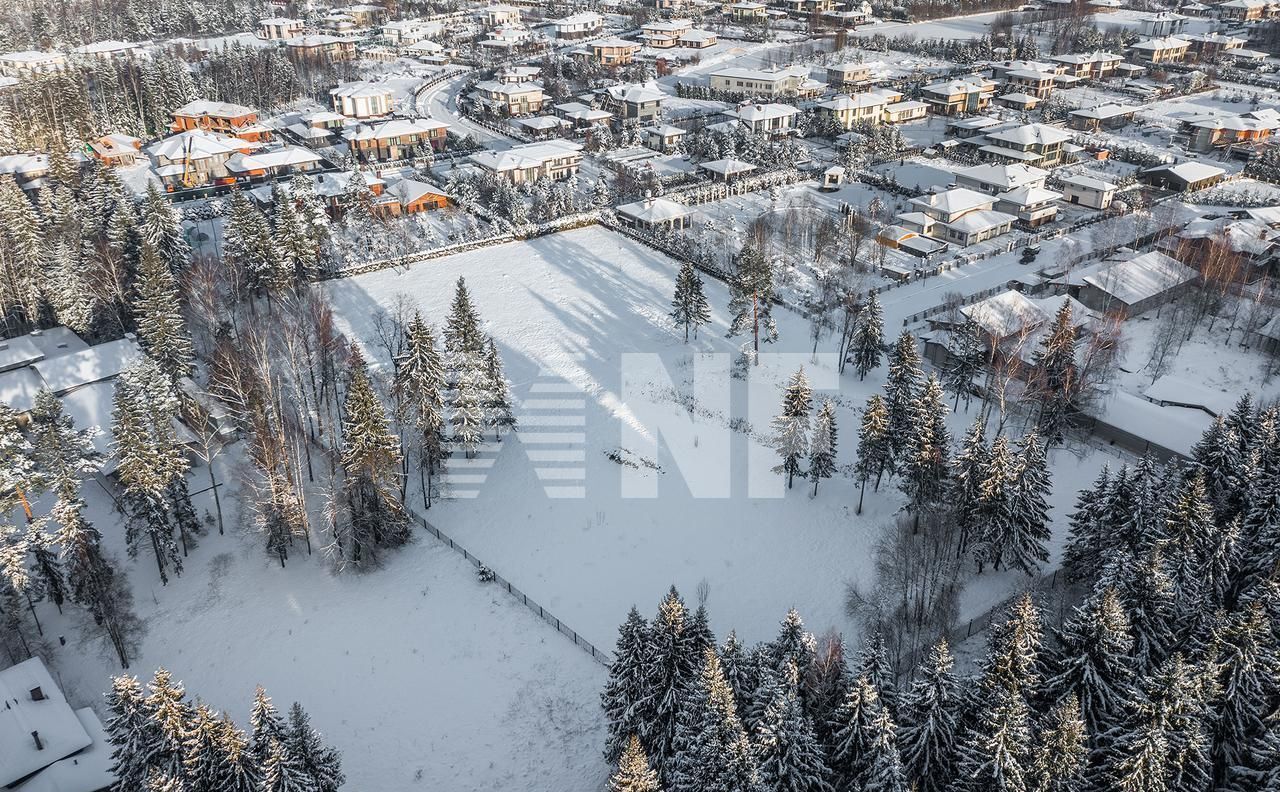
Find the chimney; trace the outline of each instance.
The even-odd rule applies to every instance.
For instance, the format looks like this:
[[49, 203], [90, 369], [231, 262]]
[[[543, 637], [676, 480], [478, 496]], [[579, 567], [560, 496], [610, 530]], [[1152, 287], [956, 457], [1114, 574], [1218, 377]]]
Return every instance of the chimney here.
[[40, 738], [38, 731], [32, 731], [31, 734], [33, 738], [35, 746], [37, 751], [41, 751], [44, 750], [44, 746]]
[[29, 692], [32, 701], [38, 702], [46, 699], [41, 687], [38, 686], [31, 689]]

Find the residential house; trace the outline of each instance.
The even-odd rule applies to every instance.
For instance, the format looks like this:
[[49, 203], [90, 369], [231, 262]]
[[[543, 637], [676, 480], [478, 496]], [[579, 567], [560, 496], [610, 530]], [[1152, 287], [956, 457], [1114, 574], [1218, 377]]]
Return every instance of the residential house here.
[[586, 38], [599, 34], [603, 27], [604, 20], [599, 14], [589, 11], [585, 11], [552, 21], [552, 26], [556, 38], [562, 40], [574, 40]]
[[1103, 261], [1076, 269], [1056, 279], [1053, 283], [1066, 287], [1068, 293], [1088, 308], [1103, 314], [1117, 312], [1130, 316], [1141, 314], [1167, 302], [1192, 285], [1198, 276], [1197, 271], [1158, 251], [1152, 251], [1128, 259]]
[[657, 49], [666, 49], [675, 47], [679, 45], [680, 37], [694, 28], [690, 19], [678, 19], [660, 20], [647, 23], [643, 25], [639, 38], [646, 46]]
[[0, 156], [0, 174], [12, 176], [19, 186], [25, 189], [34, 189], [42, 185], [49, 171], [49, 158], [47, 154], [39, 153], [22, 153]]
[[275, 150], [235, 154], [226, 161], [225, 168], [229, 175], [237, 182], [251, 182], [282, 177], [318, 170], [323, 162], [320, 156], [309, 150], [294, 146], [286, 146]]
[[56, 72], [67, 68], [67, 59], [62, 53], [56, 52], [29, 51], [7, 53], [0, 56], [0, 75], [12, 77], [26, 77], [31, 75]]
[[394, 108], [393, 92], [387, 84], [361, 81], [342, 83], [330, 90], [331, 103], [334, 111], [348, 118], [367, 119], [389, 115]]
[[887, 124], [899, 124], [919, 120], [926, 117], [929, 105], [924, 102], [912, 100], [889, 103], [883, 108], [882, 121]]
[[994, 98], [994, 103], [999, 106], [1006, 107], [1022, 112], [1028, 112], [1032, 110], [1042, 102], [1041, 98], [1035, 95], [1019, 92], [1013, 92], [1000, 95]]
[[956, 185], [989, 194], [994, 195], [1024, 188], [1043, 188], [1049, 175], [1048, 171], [1021, 164], [1006, 164], [986, 163], [958, 170], [955, 175]]
[[872, 73], [869, 66], [859, 63], [843, 63], [827, 68], [826, 79], [831, 88], [841, 93], [852, 93], [864, 90], [870, 86], [872, 81]]
[[810, 79], [808, 66], [791, 66], [768, 71], [733, 67], [712, 72], [709, 76], [711, 90], [732, 94], [764, 97], [768, 98], [813, 96], [825, 88], [824, 84]]
[[960, 140], [966, 140], [984, 135], [987, 130], [1000, 127], [1004, 123], [1000, 119], [988, 116], [970, 116], [972, 117], [954, 118], [948, 119], [945, 128], [945, 135]]
[[386, 216], [396, 216], [412, 214], [444, 208], [448, 205], [449, 197], [434, 185], [414, 179], [403, 178], [395, 179], [387, 178], [385, 188], [374, 204], [376, 213]]
[[1057, 74], [1051, 71], [1038, 71], [1030, 69], [1018, 69], [1005, 72], [1005, 84], [1014, 92], [1028, 95], [1042, 101], [1048, 98], [1054, 87]]
[[1108, 79], [1114, 75], [1117, 65], [1123, 61], [1123, 57], [1117, 54], [1099, 51], [1087, 53], [1077, 53], [1052, 56], [1048, 59], [1062, 66], [1062, 73], [1084, 80], [1095, 80]]
[[526, 83], [539, 79], [542, 68], [534, 66], [513, 65], [505, 67], [498, 71], [494, 77], [494, 81], [505, 84]]
[[1242, 23], [1259, 21], [1269, 16], [1272, 5], [1268, 0], [1230, 0], [1217, 5], [1219, 19]]
[[1063, 144], [1071, 139], [1071, 135], [1061, 129], [1037, 123], [1033, 123], [985, 134], [987, 145], [981, 146], [979, 151], [989, 157], [1043, 168], [1055, 166], [1063, 160]]
[[1081, 108], [1068, 112], [1068, 126], [1073, 129], [1083, 131], [1096, 132], [1106, 129], [1119, 129], [1133, 122], [1135, 115], [1139, 108], [1129, 105], [1110, 103], [1090, 108]]
[[698, 170], [708, 173], [713, 181], [733, 182], [747, 176], [756, 170], [756, 166], [734, 158], [727, 158], [718, 160], [703, 162], [698, 164]]
[[530, 30], [523, 25], [511, 24], [493, 30], [478, 44], [492, 57], [507, 57], [522, 47], [529, 45], [537, 40], [537, 36]]
[[1226, 171], [1219, 167], [1200, 162], [1189, 161], [1172, 165], [1164, 165], [1146, 169], [1139, 172], [1139, 178], [1142, 182], [1158, 188], [1180, 192], [1196, 191], [1216, 184], [1225, 176]]
[[1255, 282], [1264, 277], [1274, 277], [1280, 267], [1280, 231], [1254, 219], [1214, 218], [1199, 218], [1188, 223], [1181, 231], [1160, 241], [1157, 247], [1185, 264], [1198, 270], [1207, 278], [1217, 281], [1232, 280], [1248, 283]]
[[680, 140], [688, 133], [684, 129], [670, 125], [657, 125], [643, 129], [645, 136], [645, 143], [647, 147], [665, 154], [673, 153], [678, 150]]
[[298, 36], [285, 40], [286, 56], [296, 63], [321, 63], [347, 61], [354, 59], [356, 52], [356, 43], [353, 39], [324, 34]]
[[728, 9], [730, 15], [733, 20], [741, 22], [761, 22], [768, 16], [768, 8], [764, 3], [754, 2], [737, 2], [729, 5]]
[[607, 104], [622, 121], [635, 121], [651, 123], [660, 118], [663, 103], [667, 97], [658, 87], [656, 83], [611, 86], [605, 89]]
[[93, 156], [108, 167], [131, 167], [144, 157], [141, 153], [142, 141], [136, 137], [120, 134], [108, 134], [90, 141], [89, 146]]
[[199, 130], [234, 136], [252, 142], [261, 142], [270, 138], [270, 130], [259, 123], [257, 111], [242, 105], [204, 100], [195, 100], [173, 111], [171, 129], [175, 132]]
[[259, 149], [261, 144], [236, 137], [193, 128], [150, 145], [147, 151], [156, 164], [155, 173], [167, 189], [171, 190], [213, 185], [225, 185], [234, 183], [237, 177], [226, 169], [228, 161], [237, 154], [249, 154]]
[[355, 4], [334, 9], [334, 12], [350, 17], [356, 26], [363, 29], [374, 27], [382, 23], [386, 16], [386, 8], [380, 5], [370, 4]]
[[138, 44], [125, 41], [107, 40], [88, 44], [72, 49], [71, 54], [83, 60], [91, 61], [108, 62], [118, 60], [127, 60], [147, 55], [146, 51]]
[[1255, 147], [1271, 138], [1280, 125], [1280, 114], [1270, 108], [1237, 115], [1224, 115], [1213, 113], [1191, 117], [1180, 122], [1180, 131], [1185, 135], [1187, 148], [1193, 151], [1204, 152], [1236, 146]]
[[382, 26], [381, 31], [383, 36], [390, 45], [397, 47], [405, 47], [422, 42], [431, 37], [442, 35], [444, 28], [444, 23], [437, 21], [427, 21], [419, 19], [406, 20], [390, 22]]
[[475, 19], [482, 25], [493, 27], [521, 23], [520, 9], [510, 5], [496, 4], [477, 9], [474, 13]]
[[304, 20], [282, 17], [271, 17], [259, 21], [257, 34], [258, 38], [275, 41], [280, 41], [296, 37], [303, 34], [306, 26]]
[[626, 226], [651, 231], [673, 231], [685, 228], [692, 213], [689, 207], [668, 199], [651, 197], [643, 200], [618, 206], [616, 212], [619, 220]]
[[1010, 72], [1030, 72], [1056, 75], [1065, 71], [1065, 67], [1055, 62], [1049, 62], [1022, 60], [1007, 60], [988, 64], [995, 81], [1006, 81]]
[[870, 2], [849, 2], [842, 8], [821, 13], [821, 20], [826, 24], [840, 29], [852, 28], [872, 20], [873, 9]]
[[568, 122], [573, 129], [580, 130], [595, 126], [606, 125], [613, 118], [613, 114], [607, 111], [598, 109], [579, 102], [569, 102], [555, 105], [553, 110], [557, 116]]
[[384, 121], [362, 124], [342, 134], [354, 152], [363, 159], [383, 161], [407, 159], [428, 147], [435, 151], [442, 151], [446, 143], [447, 124], [429, 119], [392, 119]]
[[485, 81], [477, 84], [473, 96], [479, 103], [494, 111], [511, 116], [520, 116], [538, 113], [542, 110], [545, 100], [542, 85], [537, 82], [523, 82], [507, 83], [495, 81]]
[[994, 210], [1015, 216], [1018, 225], [1024, 228], [1032, 229], [1053, 221], [1058, 213], [1057, 202], [1064, 196], [1060, 193], [1040, 186], [1023, 186], [997, 195]]
[[[356, 171], [340, 171], [329, 173], [322, 173], [315, 177], [315, 190], [317, 195], [325, 201], [327, 210], [332, 217], [340, 217], [345, 209], [343, 203], [347, 195], [350, 182]], [[362, 172], [361, 177], [365, 182], [366, 187], [376, 200], [382, 195], [386, 187], [386, 182], [375, 175]]]
[[1223, 55], [1234, 51], [1243, 50], [1247, 40], [1243, 38], [1232, 36], [1217, 32], [1186, 35], [1182, 37], [1190, 43], [1190, 52], [1198, 61], [1213, 61]]
[[40, 657], [33, 657], [0, 671], [0, 697], [4, 704], [0, 714], [0, 787], [34, 791], [105, 792], [118, 781], [111, 771], [113, 749], [98, 718], [92, 708], [73, 709]]
[[1161, 11], [1163, 12], [1142, 12], [1138, 20], [1137, 32], [1140, 36], [1159, 37], [1175, 36], [1183, 32], [1189, 17], [1173, 12]]
[[590, 42], [587, 53], [591, 59], [605, 66], [617, 66], [630, 64], [633, 60], [636, 52], [641, 48], [639, 43], [615, 37]]
[[469, 159], [482, 169], [503, 177], [516, 184], [533, 181], [542, 178], [560, 179], [572, 176], [578, 172], [582, 158], [582, 145], [563, 139], [517, 145], [502, 151], [484, 151], [471, 155]]
[[1105, 210], [1110, 207], [1118, 190], [1116, 185], [1101, 179], [1083, 175], [1069, 175], [1058, 178], [1057, 185], [1061, 187], [1064, 194], [1064, 199], [1067, 203], [1080, 205], [1099, 210]]
[[714, 32], [704, 29], [694, 28], [680, 35], [677, 43], [679, 47], [690, 49], [704, 49], [715, 45], [718, 40], [717, 36]]
[[1133, 44], [1130, 48], [1136, 58], [1140, 63], [1148, 65], [1156, 65], [1164, 63], [1182, 63], [1185, 59], [1191, 44], [1185, 39], [1171, 36], [1149, 39]]
[[735, 110], [725, 111], [725, 115], [736, 119], [745, 130], [758, 134], [774, 137], [790, 134], [794, 131], [792, 123], [800, 111], [792, 105], [772, 103], [770, 104], [747, 104], [740, 106]]
[[965, 78], [945, 81], [927, 85], [921, 89], [922, 99], [932, 107], [935, 114], [952, 115], [963, 113], [978, 113], [988, 107], [995, 93], [996, 83], [978, 75]]
[[876, 89], [868, 92], [851, 95], [840, 95], [831, 100], [818, 103], [815, 109], [818, 114], [832, 117], [843, 129], [848, 130], [860, 124], [878, 124], [884, 122], [886, 108], [902, 101], [902, 93], [891, 89]]
[[916, 210], [897, 215], [898, 224], [912, 231], [962, 246], [976, 244], [1008, 232], [1017, 218], [1009, 214], [994, 210], [995, 197], [965, 188], [954, 188], [949, 190], [917, 197], [909, 202]]

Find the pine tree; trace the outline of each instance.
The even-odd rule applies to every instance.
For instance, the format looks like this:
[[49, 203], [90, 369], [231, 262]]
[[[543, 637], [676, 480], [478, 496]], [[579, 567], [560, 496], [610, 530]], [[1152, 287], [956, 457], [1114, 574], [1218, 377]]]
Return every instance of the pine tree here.
[[138, 333], [142, 347], [169, 377], [174, 381], [191, 373], [194, 349], [182, 315], [177, 283], [169, 265], [162, 260], [150, 241], [145, 241], [142, 246], [135, 304]]
[[1085, 787], [1085, 782], [1088, 754], [1085, 724], [1081, 719], [1079, 707], [1074, 697], [1068, 696], [1060, 701], [1045, 717], [1036, 736], [1027, 788], [1033, 792], [1081, 792]]
[[173, 275], [179, 275], [190, 261], [191, 252], [182, 231], [181, 223], [171, 204], [161, 191], [155, 182], [150, 182], [142, 206], [141, 234], [145, 244], [149, 244]]
[[444, 332], [444, 346], [447, 353], [454, 355], [465, 353], [480, 354], [484, 349], [484, 336], [481, 331], [479, 316], [473, 304], [464, 279], [460, 277], [457, 282], [453, 301]]
[[774, 278], [773, 265], [765, 254], [753, 242], [744, 244], [737, 258], [737, 272], [730, 282], [731, 298], [729, 308], [732, 318], [729, 325], [727, 336], [732, 337], [751, 331], [753, 340], [753, 352], [758, 361], [760, 341], [771, 342], [777, 340], [777, 328], [772, 316], [772, 303], [774, 295]]
[[284, 722], [264, 688], [257, 686], [250, 714], [250, 726], [249, 749], [255, 760], [260, 765], [265, 764], [270, 752], [272, 742], [285, 740]]
[[453, 441], [464, 453], [467, 458], [473, 457], [482, 440], [485, 420], [484, 397], [481, 380], [481, 371], [472, 365], [458, 373], [453, 401], [450, 420], [453, 431]]
[[920, 513], [928, 509], [942, 497], [946, 489], [951, 438], [945, 423], [947, 408], [944, 402], [941, 383], [931, 374], [912, 409], [915, 416], [908, 444], [903, 448], [901, 488], [908, 497], [908, 508], [914, 515], [918, 526]]
[[1050, 447], [1060, 441], [1073, 404], [1080, 387], [1076, 366], [1075, 349], [1077, 330], [1072, 318], [1071, 300], [1064, 299], [1048, 331], [1034, 357], [1034, 373], [1032, 379], [1032, 394], [1038, 406], [1037, 431]]
[[784, 678], [775, 695], [766, 708], [754, 735], [754, 750], [761, 781], [766, 789], [782, 792], [829, 792], [833, 789], [827, 781], [828, 770], [822, 750], [815, 736], [812, 722], [802, 709], [798, 693], [798, 672], [793, 663], [783, 673]]
[[740, 717], [746, 720], [746, 714], [754, 704], [752, 697], [759, 684], [760, 670], [756, 655], [745, 650], [735, 633], [731, 629], [720, 649], [722, 671], [734, 695]]
[[1012, 481], [1015, 474], [1017, 462], [1005, 436], [1001, 435], [995, 438], [989, 451], [978, 490], [979, 495], [978, 512], [980, 523], [983, 527], [982, 546], [976, 550], [979, 573], [986, 562], [991, 562], [998, 570], [1008, 552], [1014, 529], [1013, 524]]
[[1023, 437], [1019, 449], [1019, 457], [1009, 484], [1009, 507], [1007, 524], [999, 527], [1003, 532], [1001, 545], [1010, 566], [1021, 569], [1029, 575], [1038, 572], [1040, 565], [1048, 560], [1047, 543], [1050, 539], [1048, 497], [1051, 491], [1050, 476], [1044, 450], [1036, 434], [1032, 433]]
[[609, 781], [608, 792], [661, 792], [657, 774], [651, 767], [638, 738], [633, 734], [629, 739], [618, 763], [618, 768]]
[[915, 410], [923, 390], [923, 375], [915, 338], [905, 329], [890, 352], [888, 373], [885, 385], [885, 406], [888, 417], [888, 435], [891, 449], [890, 470], [896, 470], [902, 463], [915, 433], [916, 414]]
[[696, 272], [691, 262], [686, 261], [682, 266], [677, 276], [672, 306], [671, 316], [677, 325], [683, 328], [685, 342], [688, 342], [691, 328], [696, 339], [698, 327], [709, 323], [711, 319], [709, 302], [705, 296], [703, 282]]
[[982, 415], [978, 415], [963, 439], [960, 451], [951, 461], [951, 482], [949, 500], [951, 518], [955, 523], [959, 535], [957, 553], [964, 554], [973, 538], [980, 535], [982, 530], [982, 488], [985, 478], [985, 472], [990, 460], [990, 450], [986, 444], [985, 431], [985, 421]]
[[872, 723], [872, 738], [866, 771], [863, 776], [861, 788], [878, 792], [909, 792], [900, 754], [895, 739], [895, 726], [886, 708], [881, 708]]
[[1126, 701], [1132, 697], [1133, 663], [1131, 655], [1133, 644], [1126, 615], [1115, 590], [1107, 588], [1077, 609], [1056, 634], [1058, 647], [1049, 653], [1046, 664], [1050, 669], [1041, 689], [1046, 700], [1059, 703], [1069, 699], [1093, 734], [1107, 733], [1116, 723]]
[[495, 439], [499, 439], [503, 430], [514, 430], [517, 422], [512, 407], [510, 391], [510, 384], [503, 375], [502, 363], [495, 343], [491, 337], [485, 350], [484, 365], [484, 407], [486, 415], [485, 422], [494, 429]]
[[810, 426], [810, 412], [812, 405], [812, 392], [802, 367], [790, 379], [783, 398], [782, 413], [772, 421], [775, 432], [774, 446], [782, 462], [774, 471], [787, 475], [787, 485], [790, 489], [795, 476], [801, 473], [800, 461], [808, 454]]
[[315, 782], [303, 769], [296, 758], [290, 755], [283, 744], [276, 740], [271, 743], [267, 759], [263, 767], [263, 776], [261, 784], [261, 792], [319, 792]]
[[[664, 779], [669, 781], [674, 755], [673, 744], [681, 707], [687, 686], [693, 683], [698, 673], [700, 658], [693, 649], [687, 633], [688, 613], [684, 603], [673, 585], [660, 605], [657, 614], [650, 624], [650, 635], [653, 647], [652, 662], [650, 671], [651, 689], [649, 703], [643, 706], [639, 721], [650, 724], [647, 749], [650, 757], [658, 767]], [[646, 741], [642, 733], [642, 742]]]
[[992, 625], [988, 635], [989, 645], [987, 654], [982, 663], [979, 691], [984, 699], [1003, 690], [1026, 698], [1033, 694], [1040, 682], [1039, 657], [1042, 640], [1042, 618], [1029, 594], [1023, 594], [1010, 607], [1004, 620]]
[[835, 462], [837, 447], [837, 427], [833, 402], [829, 399], [825, 399], [815, 418], [813, 440], [810, 446], [808, 473], [814, 484], [813, 493], [816, 497], [819, 483], [822, 479], [831, 477], [835, 471]]
[[731, 691], [722, 674], [718, 657], [713, 649], [708, 648], [703, 656], [700, 668], [683, 704], [675, 743], [678, 747], [668, 774], [671, 792], [755, 792], [760, 783], [759, 774], [747, 736], [737, 715]]
[[988, 355], [979, 326], [971, 321], [967, 321], [957, 331], [952, 332], [943, 379], [946, 389], [955, 395], [952, 411], [958, 410], [959, 402], [962, 396], [966, 400], [966, 411], [974, 388], [974, 379], [985, 367]]
[[652, 705], [650, 682], [650, 665], [654, 652], [647, 623], [633, 605], [624, 623], [620, 627], [608, 678], [600, 699], [608, 722], [608, 736], [605, 754], [608, 761], [617, 762], [623, 755], [627, 744], [641, 736], [648, 737], [651, 724], [640, 719]]
[[814, 658], [802, 679], [801, 698], [806, 711], [813, 720], [815, 735], [827, 756], [834, 746], [834, 737], [837, 727], [836, 714], [847, 693], [852, 680], [846, 659], [844, 642], [838, 633], [830, 632], [819, 643]]
[[960, 688], [953, 671], [954, 659], [945, 640], [940, 640], [930, 651], [901, 708], [903, 723], [899, 741], [903, 762], [908, 780], [915, 784], [919, 792], [943, 792], [954, 775], [954, 753], [959, 731]]
[[1203, 477], [1206, 491], [1212, 499], [1218, 524], [1224, 524], [1238, 515], [1242, 504], [1233, 496], [1241, 491], [1245, 475], [1247, 459], [1240, 451], [1240, 440], [1235, 431], [1226, 425], [1225, 416], [1219, 416], [1192, 449], [1192, 456]]
[[148, 687], [149, 692], [144, 701], [144, 709], [154, 728], [144, 732], [148, 742], [142, 747], [149, 757], [147, 761], [149, 769], [170, 777], [186, 780], [184, 740], [194, 720], [193, 707], [186, 701], [184, 688], [180, 682], [175, 682], [169, 672], [163, 668], [158, 668]]
[[406, 331], [405, 354], [397, 362], [393, 386], [393, 393], [402, 413], [396, 417], [414, 428], [424, 509], [431, 507], [434, 477], [443, 470], [445, 465], [444, 402], [445, 372], [431, 329], [416, 312]]
[[868, 399], [860, 425], [855, 474], [860, 486], [860, 494], [857, 513], [861, 513], [867, 482], [874, 476], [877, 490], [883, 473], [891, 458], [891, 441], [889, 435], [889, 417], [884, 402], [878, 394], [874, 394]]
[[341, 459], [344, 471], [343, 496], [349, 515], [350, 548], [341, 548], [356, 567], [376, 562], [376, 548], [399, 546], [409, 539], [408, 523], [399, 498], [400, 457], [397, 438], [390, 430], [385, 409], [374, 391], [362, 361], [352, 371], [345, 399]]
[[182, 737], [183, 775], [189, 792], [222, 792], [228, 788], [233, 771], [229, 754], [225, 749], [222, 723], [207, 705], [199, 702], [192, 710], [191, 721]]
[[1219, 782], [1225, 778], [1230, 768], [1246, 763], [1244, 752], [1266, 728], [1266, 718], [1272, 714], [1280, 693], [1280, 653], [1277, 649], [1276, 628], [1260, 602], [1253, 602], [1237, 613], [1228, 615], [1218, 646], [1221, 655], [1218, 665], [1218, 682], [1221, 686], [1222, 696], [1214, 741], [1214, 779]]
[[835, 747], [830, 759], [830, 765], [838, 781], [837, 788], [843, 788], [854, 784], [865, 777], [872, 754], [872, 744], [876, 737], [875, 722], [882, 710], [879, 694], [867, 678], [859, 676], [855, 679], [837, 713], [837, 721], [840, 725], [835, 735]]
[[848, 356], [853, 364], [860, 381], [865, 380], [865, 375], [880, 366], [884, 346], [882, 309], [876, 295], [873, 291], [867, 303], [858, 314], [857, 323], [851, 342]]
[[1107, 543], [1106, 534], [1110, 527], [1104, 523], [1107, 500], [1111, 485], [1111, 474], [1109, 466], [1104, 466], [1091, 487], [1080, 491], [1075, 504], [1075, 510], [1069, 519], [1069, 531], [1063, 566], [1070, 580], [1091, 582], [1097, 579], [1104, 565], [1103, 550]]
[[111, 690], [106, 695], [107, 716], [103, 725], [107, 740], [112, 746], [112, 774], [118, 779], [116, 789], [144, 789], [157, 750], [158, 728], [147, 710], [143, 689], [136, 677], [118, 676], [113, 678]]
[[1030, 766], [1031, 731], [1026, 701], [1017, 689], [1004, 690], [992, 689], [989, 700], [980, 709], [975, 726], [960, 745], [958, 752], [958, 778], [960, 788], [971, 792], [1024, 792], [1028, 787], [1027, 783]]
[[316, 792], [336, 792], [346, 781], [342, 772], [340, 756], [336, 750], [323, 744], [320, 734], [311, 727], [309, 717], [298, 702], [291, 704], [284, 744], [289, 757], [297, 762], [299, 768], [311, 781]]

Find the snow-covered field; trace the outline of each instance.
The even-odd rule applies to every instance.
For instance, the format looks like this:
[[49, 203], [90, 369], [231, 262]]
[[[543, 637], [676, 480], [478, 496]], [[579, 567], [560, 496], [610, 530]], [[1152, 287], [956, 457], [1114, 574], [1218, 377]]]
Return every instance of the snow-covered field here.
[[[801, 481], [788, 493], [769, 469], [776, 459], [759, 442], [778, 406], [781, 381], [803, 363], [815, 385], [815, 398], [834, 397], [841, 433], [840, 464], [853, 462], [859, 406], [882, 383], [882, 374], [838, 380], [830, 358], [812, 364], [807, 322], [778, 308], [780, 341], [766, 351], [783, 353], [743, 380], [728, 378], [723, 370], [699, 377], [693, 412], [673, 401], [671, 386], [687, 395], [693, 378], [690, 352], [720, 353], [723, 366], [739, 342], [725, 339], [727, 292], [721, 283], [706, 283], [715, 321], [686, 347], [666, 316], [676, 264], [624, 237], [595, 227], [431, 261], [406, 271], [382, 271], [327, 285], [343, 324], [376, 355], [371, 316], [402, 292], [414, 296], [428, 320], [441, 321], [452, 295], [443, 285], [463, 276], [504, 358], [520, 409], [521, 431], [478, 464], [454, 465], [456, 498], [431, 508], [429, 519], [599, 647], [611, 647], [617, 625], [633, 602], [648, 612], [672, 582], [691, 598], [705, 580], [714, 629], [721, 635], [733, 626], [747, 642], [770, 637], [787, 606], [797, 606], [815, 632], [835, 627], [853, 638], [859, 630], [842, 608], [846, 583], [872, 584], [871, 553], [881, 527], [901, 503], [893, 484], [869, 496], [862, 516], [855, 515], [857, 492], [848, 477], [825, 482], [814, 499]], [[1064, 509], [1103, 462], [1099, 456], [1062, 454], [1055, 505]], [[979, 611], [1023, 583], [1022, 577], [987, 575], [966, 597], [966, 610]], [[629, 352], [658, 367], [638, 373], [633, 388], [624, 392], [623, 369]], [[631, 497], [631, 486], [656, 487], [656, 497]], [[962, 413], [951, 422], [956, 433], [972, 418]], [[656, 452], [641, 439], [662, 435]], [[742, 432], [741, 420], [750, 421], [752, 436]], [[615, 453], [637, 469], [611, 460]]]

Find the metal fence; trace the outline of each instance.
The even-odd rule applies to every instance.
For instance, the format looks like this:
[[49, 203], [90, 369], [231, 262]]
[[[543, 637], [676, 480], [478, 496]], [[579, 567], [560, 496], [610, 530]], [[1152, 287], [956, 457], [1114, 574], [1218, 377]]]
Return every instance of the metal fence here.
[[483, 568], [491, 574], [493, 582], [544, 620], [607, 669], [611, 665], [612, 659], [608, 654], [598, 649], [547, 609], [539, 604], [471, 553], [465, 548], [410, 508], [409, 513], [418, 524], [453, 550], [459, 553], [478, 570]]

